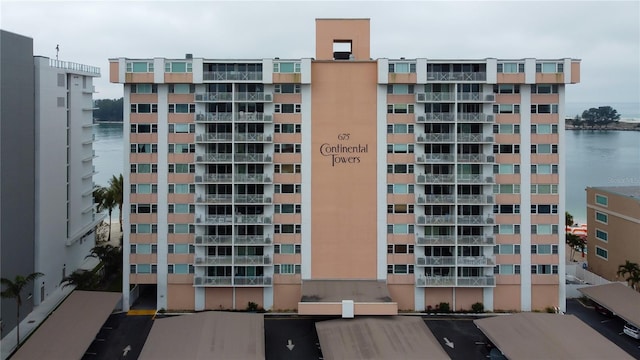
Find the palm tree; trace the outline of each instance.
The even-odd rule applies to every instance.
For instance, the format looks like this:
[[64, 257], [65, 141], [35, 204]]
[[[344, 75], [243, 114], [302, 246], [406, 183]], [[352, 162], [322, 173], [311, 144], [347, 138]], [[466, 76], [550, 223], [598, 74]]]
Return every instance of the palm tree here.
[[86, 257], [91, 257], [98, 258], [104, 266], [104, 277], [113, 276], [111, 275], [117, 274], [121, 271], [123, 262], [122, 257], [122, 253], [121, 248], [117, 247], [108, 244], [104, 246], [97, 246], [92, 248], [89, 255]]
[[631, 262], [626, 259], [625, 264], [619, 265], [617, 275], [623, 277], [626, 281], [630, 283], [630, 286], [634, 287], [640, 283], [640, 266], [636, 263]]
[[107, 209], [109, 217], [109, 229], [107, 242], [111, 241], [111, 226], [112, 212], [116, 205], [117, 205], [115, 195], [113, 191], [109, 188], [102, 187], [97, 190], [94, 190], [94, 193], [98, 191], [101, 202], [98, 209], [100, 211]]
[[119, 213], [119, 218], [120, 230], [122, 233], [122, 217], [123, 195], [123, 189], [124, 183], [122, 173], [117, 178], [114, 174], [109, 181], [109, 190], [112, 191], [115, 199], [115, 203], [118, 205]]
[[34, 281], [36, 278], [45, 275], [39, 272], [34, 272], [24, 277], [18, 274], [13, 281], [9, 279], [5, 278], [0, 278], [0, 283], [7, 288], [0, 293], [1, 298], [15, 298], [17, 305], [17, 345], [20, 346], [20, 333], [19, 329], [20, 319], [20, 307], [22, 304], [22, 300], [21, 293], [24, 288], [28, 283]]
[[77, 270], [66, 277], [62, 279], [61, 284], [64, 283], [63, 288], [67, 286], [75, 285], [77, 290], [94, 290], [98, 284], [98, 280], [96, 274], [91, 271], [85, 270]]
[[569, 245], [571, 249], [570, 261], [574, 261], [574, 257], [576, 249], [577, 250], [584, 251], [585, 247], [585, 243], [583, 239], [579, 236], [575, 234], [571, 233], [566, 233], [566, 241], [567, 245]]
[[574, 217], [570, 213], [566, 211], [565, 214], [565, 226], [573, 226], [574, 222]]

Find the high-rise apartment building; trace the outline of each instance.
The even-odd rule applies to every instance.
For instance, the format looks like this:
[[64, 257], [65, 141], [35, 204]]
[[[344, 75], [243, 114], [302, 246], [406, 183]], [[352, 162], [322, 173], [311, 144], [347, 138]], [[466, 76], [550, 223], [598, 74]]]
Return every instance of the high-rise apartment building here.
[[[23, 276], [35, 272], [44, 273], [22, 293], [23, 304], [21, 310], [22, 318], [59, 288], [62, 279], [80, 267], [95, 244], [94, 227], [105, 217], [95, 213], [93, 198], [94, 152], [92, 148], [93, 136], [93, 78], [101, 75], [99, 68], [33, 55], [33, 39], [5, 31], [0, 31], [1, 39], [0, 63], [2, 88], [0, 128], [1, 207], [0, 220], [2, 277], [12, 279], [17, 275]], [[16, 326], [15, 299], [2, 299], [2, 337]]]
[[126, 163], [124, 297], [134, 283], [156, 292], [157, 309], [192, 309], [245, 308], [250, 301], [272, 310], [293, 309], [305, 314], [393, 314], [400, 310], [423, 310], [445, 301], [458, 311], [481, 301], [486, 309], [529, 310], [564, 305], [564, 171], [563, 128], [565, 85], [579, 82], [580, 60], [568, 59], [455, 60], [370, 58], [369, 19], [317, 19], [315, 59], [206, 59], [188, 55], [183, 59], [110, 59], [110, 82], [124, 84]]

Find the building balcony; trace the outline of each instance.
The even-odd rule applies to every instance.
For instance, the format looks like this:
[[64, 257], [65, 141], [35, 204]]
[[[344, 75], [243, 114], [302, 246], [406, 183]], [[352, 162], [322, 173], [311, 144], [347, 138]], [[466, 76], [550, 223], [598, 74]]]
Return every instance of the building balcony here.
[[494, 203], [494, 197], [491, 195], [483, 195], [479, 194], [473, 195], [463, 194], [459, 194], [456, 199], [458, 204], [484, 204], [488, 205]]
[[272, 278], [267, 276], [236, 276], [233, 280], [235, 286], [272, 286]]
[[490, 287], [495, 286], [495, 276], [477, 276], [467, 277], [445, 276], [426, 276], [416, 275], [416, 286], [421, 287], [451, 287], [455, 286], [462, 287]]
[[430, 154], [424, 154], [416, 155], [416, 163], [453, 163], [455, 160], [455, 154], [437, 153], [432, 153]]
[[233, 216], [229, 215], [209, 215], [205, 216], [197, 216], [196, 219], [196, 224], [209, 225], [214, 225], [219, 224], [228, 225], [232, 224], [233, 220]]
[[485, 94], [478, 92], [458, 92], [457, 95], [457, 100], [460, 102], [486, 102], [490, 103], [495, 102], [495, 94]]
[[195, 122], [231, 122], [233, 117], [232, 118], [232, 113], [228, 112], [219, 112], [215, 113], [209, 112], [199, 113], [195, 115]]
[[495, 276], [472, 276], [470, 277], [457, 277], [457, 287], [491, 287], [495, 286]]
[[241, 112], [237, 114], [236, 113], [235, 119], [236, 121], [241, 122], [262, 122], [269, 123], [273, 121], [273, 118], [271, 114], [257, 113], [247, 113]]
[[233, 239], [232, 235], [195, 235], [195, 245], [229, 245], [233, 243], [232, 239]]
[[492, 216], [482, 215], [462, 215], [457, 217], [457, 223], [464, 225], [483, 225], [487, 224], [492, 225], [494, 224], [494, 220]]
[[476, 235], [459, 235], [457, 239], [457, 245], [470, 245], [487, 246], [491, 246], [495, 245], [494, 236]]
[[231, 153], [196, 153], [196, 163], [217, 163], [221, 162], [225, 163], [232, 162], [233, 156]]
[[234, 158], [235, 162], [258, 163], [270, 163], [273, 161], [272, 156], [268, 154], [256, 153], [245, 153], [241, 154], [235, 154]]
[[238, 224], [271, 224], [272, 222], [271, 218], [267, 216], [261, 215], [236, 215], [235, 218], [235, 222]]
[[272, 285], [272, 278], [267, 276], [237, 276], [233, 277], [229, 276], [196, 276], [194, 279], [194, 286], [209, 286], [213, 287], [218, 286], [270, 286]]
[[233, 138], [237, 141], [242, 142], [272, 142], [273, 140], [273, 135], [271, 134], [257, 133], [235, 133]]
[[272, 264], [271, 258], [269, 256], [261, 255], [256, 255], [250, 256], [249, 254], [244, 256], [234, 256], [234, 263], [237, 265], [268, 265]]
[[439, 102], [454, 102], [455, 98], [455, 93], [451, 92], [431, 92], [427, 93], [416, 93], [416, 103]]
[[495, 258], [492, 256], [457, 256], [459, 257], [451, 256], [427, 256], [423, 257], [418, 257], [416, 265], [421, 266], [435, 266], [439, 267], [442, 266], [466, 266], [464, 267], [473, 266], [495, 266]]
[[228, 182], [232, 182], [233, 178], [232, 174], [196, 174], [195, 179], [195, 183], [211, 183]]
[[419, 184], [444, 183], [454, 183], [455, 179], [455, 174], [421, 174], [416, 176], [416, 183]]
[[454, 113], [427, 113], [425, 114], [416, 114], [416, 122], [420, 123], [429, 122], [454, 122], [455, 118], [454, 117]]
[[417, 134], [416, 139], [416, 143], [437, 143], [450, 142], [454, 142], [455, 140], [454, 134], [450, 133], [431, 133], [427, 134]]
[[455, 204], [455, 195], [436, 195], [428, 194], [430, 195], [422, 194], [418, 194], [416, 201], [417, 204], [441, 204], [446, 203]]
[[430, 81], [441, 82], [439, 81], [448, 82], [458, 81], [463, 82], [482, 82], [486, 81], [486, 72], [427, 72], [427, 80]]
[[416, 224], [421, 225], [445, 224], [451, 224], [451, 225], [455, 224], [455, 216], [451, 215], [421, 215], [417, 217]]
[[416, 235], [416, 244], [419, 245], [455, 245], [455, 235]]
[[272, 203], [272, 198], [264, 195], [262, 194], [239, 194], [235, 195], [235, 201], [236, 203], [245, 204], [268, 204]]
[[235, 101], [262, 102], [273, 102], [273, 97], [272, 93], [258, 92], [237, 92], [235, 95]]
[[272, 241], [270, 237], [266, 235], [237, 235], [234, 237], [231, 235], [195, 235], [195, 244], [198, 245], [257, 245], [268, 245], [272, 243]]
[[459, 142], [472, 143], [493, 143], [494, 139], [493, 136], [485, 136], [481, 133], [458, 133], [457, 136], [457, 141]]
[[272, 176], [265, 174], [235, 174], [234, 178], [236, 182], [245, 183], [270, 183], [274, 180], [272, 180]]
[[205, 134], [200, 134], [196, 135], [196, 142], [216, 142], [223, 141], [230, 142], [233, 138], [233, 134], [231, 133], [203, 133]]
[[457, 120], [460, 122], [473, 122], [492, 123], [496, 120], [493, 114], [476, 113], [458, 113], [457, 116]]
[[451, 276], [424, 276], [416, 275], [416, 286], [421, 287], [426, 287], [424, 286], [433, 287], [441, 286], [446, 287], [450, 287], [455, 286], [455, 277]]
[[475, 154], [457, 154], [457, 160], [458, 162], [467, 163], [493, 163], [495, 162], [495, 158], [493, 155]]
[[491, 176], [486, 176], [482, 174], [458, 174], [457, 177], [457, 182], [460, 184], [493, 184], [495, 179]]
[[234, 80], [239, 81], [262, 81], [262, 72], [242, 71], [203, 71], [203, 81], [230, 81]]
[[272, 243], [271, 238], [267, 235], [235, 235], [235, 245], [268, 245]]
[[196, 198], [196, 203], [209, 204], [232, 203], [233, 197], [231, 194], [206, 194], [202, 195], [198, 195]]
[[194, 276], [194, 286], [232, 286], [232, 277], [230, 276], [227, 277], [223, 276]]
[[202, 93], [195, 93], [195, 102], [231, 102], [233, 98], [233, 94], [230, 92], [206, 92]]
[[233, 256], [204, 256], [202, 257], [196, 257], [195, 260], [195, 265], [201, 266], [210, 265], [232, 265], [233, 263]]

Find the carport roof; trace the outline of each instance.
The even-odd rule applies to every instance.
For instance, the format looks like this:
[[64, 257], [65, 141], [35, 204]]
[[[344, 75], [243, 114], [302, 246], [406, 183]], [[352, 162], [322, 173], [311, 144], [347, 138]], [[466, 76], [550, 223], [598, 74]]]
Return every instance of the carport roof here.
[[83, 291], [74, 290], [67, 298], [44, 322], [16, 353], [11, 359], [17, 360], [24, 359], [81, 359], [89, 347], [102, 326], [114, 309], [121, 297], [121, 293], [105, 292]]
[[474, 320], [475, 324], [508, 359], [629, 359], [633, 359], [631, 356], [573, 315], [565, 315], [542, 313], [521, 313], [512, 315], [500, 316]]
[[139, 359], [159, 360], [164, 359], [241, 359], [245, 360], [265, 358], [264, 324], [264, 316], [259, 314], [224, 312], [212, 311], [171, 317], [155, 320], [141, 353]]
[[302, 283], [302, 295], [301, 302], [340, 302], [343, 300], [353, 300], [356, 302], [392, 302], [387, 286], [386, 281], [370, 280], [304, 280]]
[[618, 283], [607, 284], [581, 288], [577, 289], [586, 296], [611, 311], [624, 320], [640, 328], [640, 294], [624, 284]]
[[450, 359], [437, 340], [420, 317], [396, 316], [389, 317], [341, 319], [317, 322], [316, 327], [324, 359], [368, 359], [372, 360], [395, 359], [424, 359], [426, 355], [430, 359]]

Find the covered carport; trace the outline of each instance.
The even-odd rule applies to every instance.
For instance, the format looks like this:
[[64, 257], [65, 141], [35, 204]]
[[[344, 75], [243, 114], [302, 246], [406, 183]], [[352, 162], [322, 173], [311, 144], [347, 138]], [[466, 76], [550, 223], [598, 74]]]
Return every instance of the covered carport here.
[[371, 360], [398, 359], [450, 359], [421, 317], [399, 316], [347, 319], [340, 319], [317, 322], [316, 327], [323, 358], [328, 360], [339, 359], [367, 359]]
[[512, 315], [498, 316], [474, 320], [475, 324], [500, 351], [509, 359], [556, 359], [560, 360], [571, 359], [634, 359], [631, 356], [573, 315], [566, 315], [542, 313], [521, 313]]
[[81, 359], [99, 331], [116, 306], [121, 297], [121, 293], [89, 291], [81, 291], [75, 290], [67, 298], [43, 323], [27, 340], [11, 359], [17, 360], [48, 359]]
[[207, 312], [174, 316], [163, 318], [156, 318], [139, 357], [140, 360], [209, 359], [224, 359], [261, 360], [265, 358], [264, 316], [260, 314], [211, 311]]
[[640, 328], [640, 294], [631, 288], [620, 283], [612, 283], [608, 284], [585, 287], [577, 290], [593, 301], [599, 304], [630, 324]]

